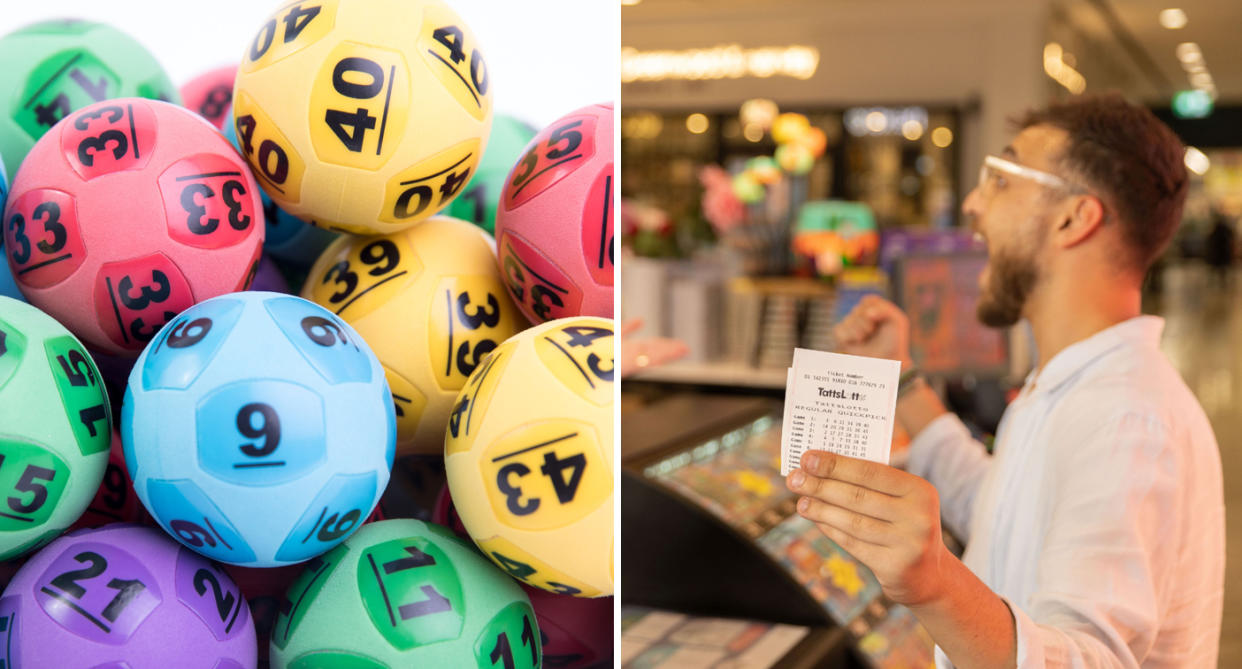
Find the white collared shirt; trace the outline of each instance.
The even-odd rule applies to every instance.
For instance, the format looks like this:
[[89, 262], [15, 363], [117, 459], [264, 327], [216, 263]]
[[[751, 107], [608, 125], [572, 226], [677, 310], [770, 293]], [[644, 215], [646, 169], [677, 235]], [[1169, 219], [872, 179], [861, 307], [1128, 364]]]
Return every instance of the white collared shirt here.
[[[928, 425], [911, 443], [909, 470], [937, 486], [945, 525], [968, 544], [962, 561], [1009, 605], [1016, 622], [1018, 667], [1206, 668], [1216, 666], [1223, 604], [1225, 545], [1223, 486], [1217, 442], [1202, 408], [1158, 347], [1164, 320], [1142, 315], [1109, 328], [1060, 351], [1039, 374], [1029, 377], [1019, 397], [1007, 409], [998, 430], [994, 456], [989, 456], [956, 416], [945, 414]], [[938, 667], [952, 666], [937, 648]]]

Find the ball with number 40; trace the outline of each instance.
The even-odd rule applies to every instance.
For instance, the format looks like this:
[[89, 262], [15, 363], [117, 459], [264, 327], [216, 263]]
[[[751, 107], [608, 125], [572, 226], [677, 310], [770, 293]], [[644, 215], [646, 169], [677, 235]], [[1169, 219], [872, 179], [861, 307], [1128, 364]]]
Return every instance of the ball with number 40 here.
[[260, 27], [243, 54], [234, 91], [234, 121], [241, 148], [265, 191], [281, 209], [322, 227], [360, 234], [387, 233], [407, 228], [448, 206], [469, 180], [485, 148], [493, 112], [489, 70], [477, 40], [459, 16], [440, 0], [308, 0], [285, 3]]
[[445, 442], [447, 480], [459, 517], [479, 549], [510, 574], [534, 587], [566, 595], [597, 597], [612, 594], [613, 502], [613, 322], [602, 318], [581, 317], [552, 321], [519, 333], [494, 350], [471, 375], [450, 416]]
[[111, 430], [111, 414], [103, 380], [83, 345], [61, 325], [33, 306], [0, 296], [0, 560], [9, 559], [50, 541], [81, 516], [100, 486], [108, 461]]

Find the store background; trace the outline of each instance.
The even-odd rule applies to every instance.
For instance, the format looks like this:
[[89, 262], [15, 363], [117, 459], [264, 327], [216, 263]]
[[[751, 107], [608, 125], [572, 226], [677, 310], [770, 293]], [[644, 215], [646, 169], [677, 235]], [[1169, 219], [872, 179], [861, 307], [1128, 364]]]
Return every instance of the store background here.
[[[984, 435], [994, 430], [1007, 394], [1029, 369], [1031, 353], [1024, 331], [1009, 332], [1007, 352], [967, 323], [973, 315], [971, 290], [978, 260], [961, 228], [960, 202], [975, 184], [983, 155], [999, 152], [1012, 136], [1006, 119], [1030, 107], [1084, 92], [1116, 91], [1155, 110], [1192, 148], [1187, 157], [1192, 184], [1178, 236], [1149, 278], [1143, 309], [1166, 318], [1163, 347], [1213, 421], [1224, 465], [1229, 555], [1223, 630], [1242, 629], [1242, 478], [1242, 457], [1236, 442], [1242, 386], [1242, 282], [1232, 268], [1242, 207], [1242, 45], [1242, 5], [1204, 0], [1075, 0], [846, 3], [811, 0], [622, 0], [622, 209], [624, 240], [621, 315], [644, 321], [632, 341], [669, 336], [689, 344], [689, 355], [628, 377], [622, 396], [624, 499], [635, 489], [660, 503], [691, 509], [683, 520], [738, 550], [738, 569], [757, 569], [765, 550], [779, 563], [767, 539], [729, 543], [729, 534], [755, 538], [782, 514], [780, 490], [754, 491], [782, 483], [749, 458], [772, 445], [756, 397], [779, 403], [793, 346], [831, 347], [830, 325], [860, 293], [875, 289], [874, 275], [839, 275], [835, 289], [822, 280], [789, 277], [791, 267], [755, 250], [749, 227], [790, 225], [799, 211], [780, 206], [791, 191], [793, 200], [843, 199], [868, 204], [884, 237], [932, 235], [938, 260], [889, 262], [896, 253], [881, 252], [881, 264], [902, 274], [888, 277], [913, 316], [946, 325], [922, 353], [936, 359], [935, 382], [950, 394], [951, 404]], [[804, 177], [786, 177], [746, 210], [750, 222], [725, 230], [705, 216], [700, 175], [704, 165], [719, 165], [733, 175], [744, 172], [751, 158], [774, 155], [772, 133], [748, 131], [739, 111], [751, 99], [771, 99], [782, 112], [802, 113], [827, 136], [827, 149]], [[731, 46], [746, 50], [776, 47], [787, 60], [767, 62], [769, 69], [805, 67], [805, 54], [789, 47], [812, 47], [819, 57], [810, 78], [780, 75], [690, 79], [656, 73], [690, 51]], [[650, 648], [685, 652], [686, 624], [727, 638], [730, 628], [672, 618], [648, 619], [623, 614], [625, 661]], [[650, 542], [643, 535], [655, 529], [623, 511], [625, 591], [653, 603], [630, 547]], [[1170, 110], [1175, 93], [1200, 88], [1215, 101], [1206, 119], [1180, 119]], [[710, 604], [686, 586], [681, 603], [672, 594], [660, 602], [666, 610], [730, 612], [727, 591]], [[1242, 666], [1242, 638], [1225, 633], [1219, 666]], [[1160, 11], [1181, 8], [1189, 20], [1180, 30], [1161, 26]], [[908, 277], [937, 275], [939, 292], [915, 293]], [[1224, 243], [1230, 262], [1222, 280], [1207, 262]], [[717, 56], [700, 52], [686, 68], [707, 71]], [[787, 565], [772, 578], [783, 583], [805, 577]], [[828, 613], [851, 619], [858, 614], [828, 600]], [[805, 662], [814, 630], [790, 656]], [[944, 350], [945, 333], [974, 342]], [[691, 528], [663, 525], [661, 537]], [[685, 555], [699, 569], [707, 556]], [[998, 350], [1008, 363], [993, 364]]]

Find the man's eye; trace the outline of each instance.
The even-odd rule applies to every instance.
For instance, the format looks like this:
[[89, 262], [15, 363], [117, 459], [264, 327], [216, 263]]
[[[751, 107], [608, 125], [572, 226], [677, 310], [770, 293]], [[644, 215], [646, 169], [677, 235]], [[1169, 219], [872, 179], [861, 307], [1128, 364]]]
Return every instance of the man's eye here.
[[1000, 188], [1005, 188], [1007, 185], [1007, 179], [1003, 176], [999, 174], [994, 174], [994, 181], [995, 187]]

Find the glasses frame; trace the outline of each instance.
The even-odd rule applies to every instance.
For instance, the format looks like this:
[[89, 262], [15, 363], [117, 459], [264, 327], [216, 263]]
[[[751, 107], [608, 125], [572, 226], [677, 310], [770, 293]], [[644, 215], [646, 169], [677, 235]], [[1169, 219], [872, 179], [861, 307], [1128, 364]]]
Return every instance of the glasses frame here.
[[1048, 187], [1072, 191], [1082, 190], [1056, 175], [1016, 163], [994, 155], [986, 155], [980, 168], [979, 185], [981, 189], [985, 183], [989, 168], [1014, 176], [1022, 177]]

